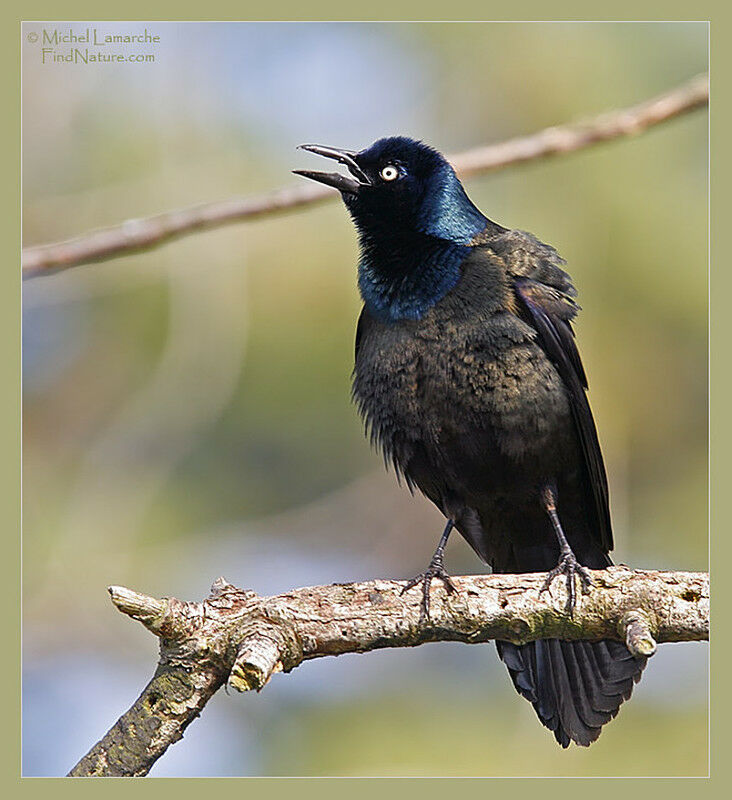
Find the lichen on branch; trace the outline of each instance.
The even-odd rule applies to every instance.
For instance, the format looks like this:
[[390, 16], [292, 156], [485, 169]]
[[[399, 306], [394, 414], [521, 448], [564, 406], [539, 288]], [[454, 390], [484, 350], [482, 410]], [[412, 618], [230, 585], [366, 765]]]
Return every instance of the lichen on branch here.
[[156, 599], [122, 587], [110, 587], [111, 600], [120, 611], [137, 620], [160, 639], [160, 659], [155, 674], [133, 706], [73, 769], [69, 775], [145, 775], [170, 744], [180, 739], [185, 729], [224, 683], [240, 691], [261, 690], [276, 672], [289, 672], [305, 660], [351, 652], [362, 652], [391, 647], [411, 647], [434, 641], [484, 642], [499, 639], [520, 644], [540, 638], [623, 640], [632, 652], [646, 656], [654, 654], [657, 643], [706, 640], [709, 636], [709, 581], [707, 573], [640, 571], [621, 566], [592, 572], [594, 583], [589, 593], [581, 594], [572, 616], [566, 612], [566, 586], [559, 580], [542, 593], [543, 573], [468, 576], [453, 578], [458, 592], [448, 595], [440, 584], [433, 585], [430, 620], [420, 618], [421, 590], [401, 594], [405, 582], [384, 580], [301, 588], [268, 598], [236, 587], [219, 577], [203, 602], [183, 602], [173, 598]]

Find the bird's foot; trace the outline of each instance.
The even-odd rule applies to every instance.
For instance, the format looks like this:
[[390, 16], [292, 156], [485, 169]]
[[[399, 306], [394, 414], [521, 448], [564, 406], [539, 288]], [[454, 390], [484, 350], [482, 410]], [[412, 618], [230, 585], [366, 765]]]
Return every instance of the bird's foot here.
[[451, 578], [444, 568], [441, 558], [436, 560], [434, 557], [426, 571], [411, 579], [402, 590], [400, 594], [402, 595], [411, 589], [420, 584], [422, 585], [422, 599], [420, 611], [420, 622], [425, 622], [429, 620], [430, 600], [430, 593], [431, 583], [433, 579], [440, 579], [443, 583], [448, 594], [456, 593], [457, 589]]
[[583, 594], [587, 594], [590, 586], [594, 585], [593, 579], [588, 569], [579, 563], [573, 553], [570, 551], [563, 554], [557, 566], [549, 571], [540, 591], [540, 595], [548, 590], [554, 579], [560, 575], [564, 575], [566, 579], [567, 591], [567, 610], [572, 616], [576, 603], [575, 575], [579, 578], [580, 583]]

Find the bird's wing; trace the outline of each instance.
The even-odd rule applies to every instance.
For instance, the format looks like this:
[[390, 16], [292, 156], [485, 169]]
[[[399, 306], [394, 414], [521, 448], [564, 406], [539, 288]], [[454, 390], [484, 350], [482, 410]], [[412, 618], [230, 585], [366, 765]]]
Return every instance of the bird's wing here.
[[354, 348], [354, 360], [357, 361], [358, 359], [361, 341], [364, 334], [364, 330], [367, 324], [367, 317], [365, 307], [361, 311], [357, 323]]
[[564, 263], [553, 248], [540, 242], [528, 234], [514, 231], [509, 253], [501, 253], [513, 278], [515, 294], [519, 304], [525, 311], [526, 320], [537, 330], [540, 344], [557, 369], [566, 387], [574, 420], [583, 451], [587, 477], [591, 490], [600, 542], [606, 553], [613, 549], [607, 478], [597, 433], [591, 410], [586, 396], [587, 380], [576, 344], [571, 323], [580, 307], [572, 300], [576, 293], [569, 276], [559, 265]]

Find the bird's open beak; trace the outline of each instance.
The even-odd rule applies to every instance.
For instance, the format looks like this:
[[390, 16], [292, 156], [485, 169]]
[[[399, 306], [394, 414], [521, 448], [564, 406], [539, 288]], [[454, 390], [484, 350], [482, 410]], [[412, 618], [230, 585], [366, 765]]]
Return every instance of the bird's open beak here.
[[355, 161], [355, 151], [310, 144], [302, 144], [298, 148], [329, 158], [333, 159], [346, 166], [351, 174], [351, 176], [344, 175], [339, 173], [330, 173], [306, 170], [294, 170], [293, 173], [306, 177], [350, 194], [357, 194], [362, 186], [370, 185], [371, 181]]

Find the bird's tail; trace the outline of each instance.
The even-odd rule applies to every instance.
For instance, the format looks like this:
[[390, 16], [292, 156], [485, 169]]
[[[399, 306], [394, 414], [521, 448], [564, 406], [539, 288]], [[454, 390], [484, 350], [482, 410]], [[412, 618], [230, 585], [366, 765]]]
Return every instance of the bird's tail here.
[[[570, 641], [555, 639], [542, 639], [522, 645], [496, 640], [499, 657], [506, 665], [517, 692], [531, 703], [541, 723], [552, 731], [558, 743], [566, 749], [572, 741], [581, 746], [588, 746], [598, 738], [604, 725], [616, 716], [622, 703], [629, 698], [646, 665], [647, 658], [633, 656], [624, 643], [612, 640], [591, 641]], [[494, 573], [514, 573], [543, 572], [557, 564], [558, 548], [551, 532], [543, 529], [545, 543], [517, 546], [518, 535], [504, 538], [510, 545], [506, 548], [491, 550], [487, 545], [482, 526], [478, 520], [472, 525], [463, 518], [459, 530], [480, 556], [491, 566]], [[591, 569], [603, 569], [613, 564], [608, 555], [587, 537], [575, 537], [575, 556], [581, 564]]]
[[630, 697], [634, 684], [639, 681], [646, 662], [645, 658], [635, 658], [623, 643], [609, 640], [594, 642], [549, 639], [535, 641], [521, 646], [501, 641], [496, 642], [499, 655], [506, 665], [518, 693], [531, 702], [541, 722], [552, 731], [559, 744], [566, 749], [571, 741], [582, 746], [588, 746], [598, 738], [603, 725], [615, 717], [622, 702]]
[[[531, 702], [540, 721], [552, 731], [558, 743], [565, 748], [572, 742], [587, 747], [599, 737], [602, 727], [617, 715], [620, 705], [630, 698], [634, 686], [639, 680], [648, 659], [634, 657], [623, 643], [611, 640], [591, 642], [543, 639], [521, 645], [496, 640], [499, 657], [506, 665], [517, 692]], [[519, 548], [512, 546], [503, 559], [493, 560], [493, 572], [532, 572], [544, 570], [557, 562], [556, 545], [550, 545]], [[608, 555], [579, 537], [575, 554], [581, 563], [592, 569], [602, 569], [612, 564]]]

